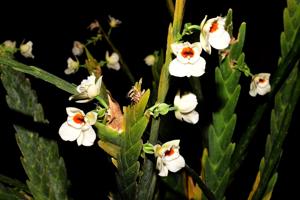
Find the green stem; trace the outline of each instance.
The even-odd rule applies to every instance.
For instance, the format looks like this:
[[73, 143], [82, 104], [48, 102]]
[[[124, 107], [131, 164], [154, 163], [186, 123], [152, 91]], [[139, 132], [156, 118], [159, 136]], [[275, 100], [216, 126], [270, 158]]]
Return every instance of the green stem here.
[[133, 84], [135, 83], [135, 79], [130, 70], [128, 66], [125, 62], [120, 52], [112, 42], [110, 39], [108, 34], [106, 34], [106, 33], [100, 24], [99, 22], [99, 30], [102, 34], [102, 35], [114, 52], [118, 54], [119, 56], [119, 60], [122, 67], [121, 68], [126, 74], [132, 83]]
[[[167, 46], [165, 62], [161, 70], [158, 92], [157, 103], [164, 103], [169, 87], [169, 77], [168, 66], [172, 59], [172, 52], [170, 47], [173, 42], [176, 36], [180, 31], [182, 23], [184, 11], [185, 0], [177, 0], [176, 3], [174, 15], [173, 28], [170, 24], [169, 28], [167, 40]], [[139, 190], [138, 197], [142, 199], [153, 199], [154, 189], [155, 184], [157, 179], [154, 170], [154, 166], [153, 162], [146, 157], [145, 162], [143, 168], [143, 175], [139, 184]], [[150, 133], [149, 142], [150, 143], [155, 145], [157, 143], [160, 120], [159, 118], [152, 120]]]
[[[176, 3], [174, 17], [173, 24], [172, 28], [170, 25], [168, 33], [167, 44], [166, 57], [165, 62], [161, 70], [158, 92], [157, 103], [163, 103], [165, 100], [169, 87], [169, 73], [168, 68], [170, 63], [172, 59], [172, 52], [170, 47], [176, 37], [177, 34], [180, 33], [183, 18], [184, 10], [185, 0], [177, 0]], [[152, 123], [149, 141], [150, 143], [155, 144], [157, 140], [160, 120], [158, 119], [157, 119], [152, 121]]]
[[170, 15], [173, 19], [175, 7], [174, 6], [173, 0], [166, 0], [167, 7]]

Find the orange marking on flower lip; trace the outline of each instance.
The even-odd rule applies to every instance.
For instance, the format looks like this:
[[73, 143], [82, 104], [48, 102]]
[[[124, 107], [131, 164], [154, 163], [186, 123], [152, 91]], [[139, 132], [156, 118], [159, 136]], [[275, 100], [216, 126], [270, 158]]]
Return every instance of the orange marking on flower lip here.
[[212, 32], [210, 33], [217, 31], [218, 27], [218, 22], [216, 21], [214, 21], [211, 26], [209, 32]]
[[182, 49], [181, 53], [182, 57], [186, 58], [190, 58], [194, 56], [194, 50], [190, 47], [186, 47]]
[[170, 156], [174, 154], [175, 152], [173, 148], [172, 148], [169, 150], [165, 151], [165, 156]]
[[73, 116], [73, 121], [78, 124], [84, 123], [84, 117], [81, 113], [77, 113], [77, 114]]
[[260, 78], [258, 82], [261, 83], [263, 83], [267, 80]]

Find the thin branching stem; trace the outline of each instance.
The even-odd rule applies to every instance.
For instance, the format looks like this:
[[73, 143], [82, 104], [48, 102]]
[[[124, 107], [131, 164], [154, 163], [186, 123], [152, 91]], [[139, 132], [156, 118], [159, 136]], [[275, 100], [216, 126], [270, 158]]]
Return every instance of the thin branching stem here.
[[207, 198], [209, 200], [217, 200], [213, 193], [212, 192], [206, 185], [195, 171], [186, 164], [185, 167], [185, 168], [187, 172], [193, 179], [198, 185], [201, 189], [204, 194]]
[[109, 36], [104, 30], [100, 24], [99, 22], [99, 30], [102, 35], [106, 41], [112, 49], [113, 51], [119, 55], [119, 60], [122, 67], [121, 68], [126, 74], [132, 83], [133, 84], [135, 83], [135, 79], [128, 66], [124, 60], [120, 52], [116, 47], [114, 44], [111, 40]]

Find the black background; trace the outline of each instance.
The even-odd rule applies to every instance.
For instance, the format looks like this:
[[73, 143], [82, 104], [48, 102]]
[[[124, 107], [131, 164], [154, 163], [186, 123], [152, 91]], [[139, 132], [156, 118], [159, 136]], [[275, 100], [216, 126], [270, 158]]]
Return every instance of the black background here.
[[[67, 65], [66, 60], [71, 54], [71, 50], [74, 40], [84, 41], [88, 37], [92, 35], [86, 28], [96, 18], [107, 29], [108, 15], [118, 18], [122, 21], [122, 25], [112, 33], [112, 39], [118, 48], [137, 79], [143, 76], [145, 87], [149, 87], [151, 83], [150, 68], [145, 65], [143, 59], [147, 55], [166, 46], [167, 27], [171, 20], [165, 2], [157, 0], [149, 1], [122, 1], [112, 0], [108, 1], [54, 2], [9, 2], [6, 6], [1, 7], [0, 18], [0, 42], [10, 39], [19, 42], [32, 40], [35, 60], [25, 59], [17, 55], [20, 61], [30, 65], [35, 65], [69, 81], [78, 84], [86, 75], [85, 70], [80, 70], [77, 74], [68, 76], [63, 73]], [[63, 142], [58, 135], [58, 128], [66, 119], [65, 106], [76, 106], [88, 110], [84, 105], [77, 105], [68, 101], [68, 94], [40, 80], [31, 77], [32, 87], [36, 90], [50, 124], [41, 134], [45, 137], [57, 140], [61, 153], [65, 160], [71, 185], [70, 194], [75, 199], [105, 199], [108, 191], [116, 189], [113, 167], [105, 153], [96, 146], [90, 147], [77, 147], [76, 143]], [[283, 30], [282, 13], [286, 4], [284, 0], [277, 0], [270, 3], [256, 0], [248, 1], [229, 0], [225, 1], [207, 1], [187, 0], [184, 21], [199, 24], [207, 13], [208, 18], [226, 14], [229, 7], [233, 9], [234, 29], [235, 36], [240, 23], [244, 21], [248, 24], [244, 51], [246, 55], [246, 62], [250, 66], [252, 73], [267, 72], [274, 72], [280, 53], [279, 33]], [[291, 130], [284, 145], [284, 150], [281, 163], [279, 167], [279, 177], [272, 199], [294, 199], [297, 195], [296, 185], [299, 178], [297, 159], [297, 138], [296, 123], [300, 113], [296, 113], [292, 123]], [[5, 105], [4, 90], [1, 85], [1, 124], [0, 139], [1, 173], [25, 181], [26, 177], [19, 160], [20, 153], [16, 144], [12, 124], [15, 116]], [[250, 155], [238, 174], [236, 180], [230, 188], [227, 195], [228, 199], [245, 199], [248, 193], [256, 173], [263, 151], [263, 146], [268, 129], [263, 124], [259, 135], [254, 138]], [[188, 163], [196, 169], [200, 169], [200, 164], [194, 160], [199, 160], [201, 153], [201, 147], [189, 145], [194, 143], [196, 138], [201, 146], [201, 136], [189, 134], [189, 130], [196, 130], [196, 128], [181, 122], [176, 129], [167, 129], [162, 141], [178, 138], [182, 139], [181, 144], [182, 153]], [[104, 81], [116, 99], [123, 105], [129, 104], [126, 95], [131, 86], [128, 79], [120, 72], [104, 69]], [[256, 105], [263, 101], [263, 97], [253, 98], [248, 95], [249, 79], [242, 76], [241, 81], [242, 86], [241, 97], [246, 103], [238, 105], [237, 113], [243, 120], [250, 116]], [[210, 84], [213, 77], [215, 53], [210, 58], [205, 54], [208, 64], [206, 74], [202, 77], [201, 82], [208, 104], [208, 109], [214, 108], [213, 95], [213, 88]], [[172, 77], [170, 90], [167, 100], [171, 104], [173, 95], [185, 80], [177, 82]], [[99, 59], [103, 59], [108, 46], [103, 42], [92, 53]], [[175, 120], [173, 116], [168, 116], [170, 123], [165, 126], [171, 125]], [[208, 120], [202, 115], [200, 107], [200, 120]], [[204, 129], [205, 123], [199, 126]], [[264, 116], [267, 120], [269, 115]]]

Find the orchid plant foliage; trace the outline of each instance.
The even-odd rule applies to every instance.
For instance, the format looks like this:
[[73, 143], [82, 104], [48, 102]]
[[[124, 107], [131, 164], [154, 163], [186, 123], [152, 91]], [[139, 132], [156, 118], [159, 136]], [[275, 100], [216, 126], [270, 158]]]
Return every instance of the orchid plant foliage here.
[[[93, 36], [84, 41], [74, 41], [70, 46], [71, 55], [66, 58], [65, 67], [61, 69], [65, 76], [71, 77], [75, 74], [83, 74], [81, 81], [71, 83], [38, 67], [25, 65], [16, 60], [16, 54], [35, 60], [33, 41], [19, 43], [15, 41], [6, 40], [0, 46], [0, 70], [2, 83], [7, 92], [7, 104], [11, 109], [32, 117], [34, 122], [48, 123], [44, 116], [42, 106], [38, 103], [36, 95], [26, 75], [34, 76], [58, 87], [69, 95], [64, 101], [67, 105], [65, 109], [55, 111], [57, 115], [64, 116], [59, 126], [55, 127], [58, 141], [52, 141], [25, 127], [15, 125], [17, 142], [22, 154], [22, 163], [28, 178], [26, 184], [17, 182], [8, 177], [0, 176], [0, 200], [9, 195], [13, 199], [69, 199], [66, 165], [58, 153], [61, 146], [69, 144], [82, 149], [95, 148], [105, 152], [115, 174], [112, 178], [118, 185], [106, 194], [109, 199], [178, 199], [226, 199], [227, 192], [246, 156], [253, 137], [258, 130], [259, 121], [270, 126], [265, 142], [265, 151], [260, 154], [261, 161], [253, 166], [258, 174], [251, 179], [253, 187], [248, 188], [247, 199], [270, 199], [279, 175], [277, 170], [283, 150], [282, 146], [292, 119], [292, 115], [300, 95], [300, 75], [298, 71], [300, 41], [299, 24], [293, 22], [300, 19], [300, 4], [294, 0], [288, 0], [284, 23], [288, 23], [282, 33], [281, 42], [282, 54], [279, 60], [278, 68], [253, 73], [257, 68], [248, 66], [247, 57], [243, 51], [246, 29], [246, 24], [242, 23], [237, 31], [233, 25], [233, 13], [231, 9], [219, 16], [209, 16], [205, 13], [199, 13], [199, 19], [204, 19], [196, 24], [185, 22], [183, 17], [185, 1], [177, 0], [174, 5], [173, 20], [166, 36], [166, 48], [162, 50], [149, 49], [154, 53], [139, 58], [146, 69], [152, 73], [149, 88], [145, 88], [143, 81], [148, 81], [142, 77], [138, 82], [120, 50], [112, 41], [112, 31], [126, 24], [115, 17], [108, 16], [106, 25], [96, 20], [87, 25]], [[106, 81], [113, 80], [107, 75], [115, 73], [122, 74], [132, 83], [124, 94], [128, 102], [121, 102], [111, 88], [106, 85]], [[257, 103], [251, 118], [242, 123], [243, 116], [237, 108]], [[100, 43], [108, 46], [100, 56], [91, 48]], [[195, 157], [187, 152], [196, 149], [200, 153]], [[183, 82], [189, 87], [180, 87]], [[209, 94], [205, 93], [208, 89], [213, 91]], [[201, 168], [195, 168], [195, 161]], [[212, 82], [207, 82], [207, 78], [212, 78]], [[241, 94], [248, 94], [244, 99]], [[273, 108], [269, 114], [269, 107]], [[199, 140], [187, 139], [191, 137]], [[215, 63], [210, 61], [216, 59]]]

